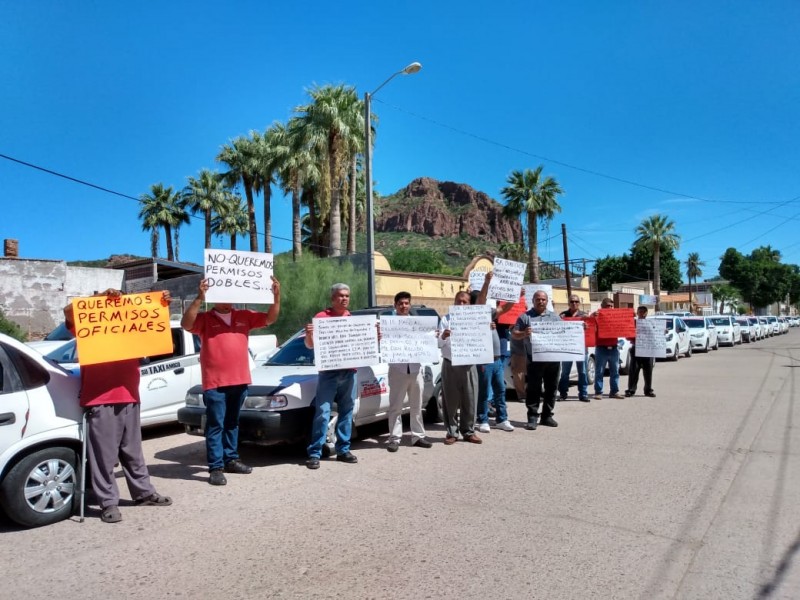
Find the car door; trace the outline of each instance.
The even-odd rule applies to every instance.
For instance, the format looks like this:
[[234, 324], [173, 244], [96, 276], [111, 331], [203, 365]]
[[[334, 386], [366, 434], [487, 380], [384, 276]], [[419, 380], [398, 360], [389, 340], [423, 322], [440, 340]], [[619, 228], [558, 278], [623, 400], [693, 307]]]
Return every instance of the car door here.
[[171, 353], [143, 358], [140, 362], [140, 375], [141, 423], [146, 425], [177, 420], [177, 410], [184, 405], [186, 392], [195, 384], [199, 382], [199, 356], [194, 352], [194, 348], [186, 348], [191, 339], [180, 327], [172, 327], [173, 348]]
[[690, 343], [688, 328], [684, 321], [679, 318], [675, 318], [675, 330], [679, 340], [679, 352], [681, 353], [688, 352]]
[[29, 398], [19, 373], [9, 355], [9, 348], [0, 343], [0, 454], [17, 442], [23, 437], [25, 430], [29, 408]]

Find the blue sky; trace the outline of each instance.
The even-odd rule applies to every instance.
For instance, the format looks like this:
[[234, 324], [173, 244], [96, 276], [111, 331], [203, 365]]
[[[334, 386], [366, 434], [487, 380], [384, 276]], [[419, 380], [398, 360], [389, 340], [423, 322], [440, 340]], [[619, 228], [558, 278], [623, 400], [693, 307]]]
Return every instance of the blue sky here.
[[[563, 211], [540, 236], [543, 259], [561, 258], [560, 224], [568, 225], [571, 258], [591, 259], [626, 251], [635, 237], [632, 229], [644, 218], [659, 211], [673, 219], [683, 240], [678, 257], [696, 251], [706, 263], [704, 276], [715, 275], [720, 255], [731, 245], [746, 253], [765, 243], [783, 251], [785, 262], [800, 263], [800, 244], [796, 234], [800, 211], [800, 4], [793, 0], [765, 2], [657, 2], [637, 0], [610, 2], [355, 2], [185, 2], [93, 3], [5, 2], [0, 7], [0, 153], [137, 197], [158, 181], [179, 188], [202, 167], [219, 168], [213, 161], [222, 143], [290, 116], [312, 84], [349, 83], [362, 95], [414, 60], [424, 65], [419, 73], [394, 80], [377, 94], [372, 108], [380, 118], [374, 156], [374, 178], [381, 193], [392, 193], [420, 175], [466, 183], [498, 199], [510, 171], [540, 165], [564, 187]], [[122, 252], [149, 256], [149, 238], [137, 221], [138, 204], [0, 158], [0, 238], [17, 238], [25, 258], [96, 259]], [[273, 231], [276, 252], [290, 249], [290, 203], [277, 195], [273, 201]], [[202, 262], [203, 221], [196, 220], [181, 232], [181, 259]]]

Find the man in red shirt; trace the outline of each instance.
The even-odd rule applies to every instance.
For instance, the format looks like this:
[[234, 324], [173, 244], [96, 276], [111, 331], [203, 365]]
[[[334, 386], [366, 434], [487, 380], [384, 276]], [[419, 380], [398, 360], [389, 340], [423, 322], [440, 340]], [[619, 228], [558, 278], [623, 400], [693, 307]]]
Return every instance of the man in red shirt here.
[[[118, 361], [81, 366], [81, 378], [80, 405], [87, 409], [87, 430], [85, 438], [92, 487], [101, 511], [101, 520], [107, 523], [114, 523], [123, 520], [119, 508], [119, 491], [113, 471], [118, 460], [121, 465], [131, 497], [136, 505], [169, 506], [173, 501], [168, 497], [159, 495], [151, 483], [142, 448], [139, 385], [140, 380], [139, 359], [130, 359]], [[70, 304], [64, 308], [66, 326], [74, 335], [75, 331], [73, 308]], [[113, 288], [93, 296], [119, 297], [122, 292]], [[161, 301], [168, 308], [171, 298], [170, 293], [164, 290]]]
[[[617, 338], [598, 338], [596, 342], [595, 353], [596, 364], [595, 368], [594, 399], [602, 399], [603, 395], [603, 375], [607, 363], [610, 375], [609, 378], [610, 389], [609, 398], [624, 398], [619, 392], [619, 351]], [[612, 298], [604, 298], [601, 302], [600, 310], [613, 309], [614, 305]], [[598, 312], [594, 312], [592, 316], [596, 316]]]
[[240, 461], [238, 451], [238, 434], [240, 409], [246, 398], [251, 378], [248, 345], [249, 331], [276, 323], [280, 309], [280, 284], [273, 276], [272, 287], [274, 302], [267, 313], [233, 309], [231, 303], [216, 303], [211, 310], [199, 313], [200, 306], [210, 285], [206, 279], [200, 281], [198, 295], [182, 317], [181, 326], [188, 331], [199, 336], [201, 340], [200, 360], [204, 403], [206, 407], [206, 446], [211, 485], [225, 485], [227, 481], [223, 472], [243, 474], [251, 474], [252, 468]]

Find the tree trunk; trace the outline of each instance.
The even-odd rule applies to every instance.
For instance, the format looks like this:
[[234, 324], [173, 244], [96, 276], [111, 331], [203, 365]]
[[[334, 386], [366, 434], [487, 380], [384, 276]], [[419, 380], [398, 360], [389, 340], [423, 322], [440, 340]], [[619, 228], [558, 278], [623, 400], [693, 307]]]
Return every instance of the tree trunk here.
[[329, 256], [338, 258], [341, 254], [341, 204], [340, 181], [338, 163], [336, 159], [336, 153], [335, 140], [329, 141], [329, 175], [331, 199], [330, 214], [330, 225], [329, 229], [330, 237], [330, 249]]
[[157, 227], [154, 227], [151, 231], [151, 252], [152, 258], [157, 258], [158, 253], [159, 239], [159, 232]]
[[348, 243], [347, 252], [350, 256], [356, 253], [356, 213], [357, 179], [357, 155], [353, 153], [351, 165], [349, 185], [350, 197], [349, 212], [348, 235]]
[[528, 242], [529, 246], [528, 253], [528, 268], [532, 283], [539, 283], [539, 277], [538, 242], [538, 216], [536, 212], [529, 211], [527, 215], [528, 235]]
[[174, 231], [174, 260], [179, 262], [179, 230], [180, 226], [178, 224]]
[[653, 256], [654, 288], [656, 299], [655, 311], [660, 311], [660, 293], [661, 289], [660, 272], [660, 245], [655, 245], [653, 248]]
[[212, 235], [211, 228], [211, 223], [212, 219], [211, 208], [205, 210], [205, 248], [211, 248], [211, 239]]
[[312, 253], [320, 257], [325, 256], [325, 253], [320, 244], [319, 227], [319, 221], [317, 213], [315, 196], [313, 191], [309, 189], [305, 189], [303, 192], [303, 199], [308, 201], [307, 202], [309, 209], [310, 239], [309, 241]]
[[301, 238], [302, 234], [301, 229], [301, 221], [300, 214], [301, 210], [300, 201], [300, 191], [298, 186], [295, 186], [292, 191], [292, 224], [293, 246], [293, 261], [297, 261], [300, 257], [302, 253], [302, 247]]
[[263, 188], [264, 218], [264, 233], [265, 237], [264, 246], [264, 252], [268, 253], [272, 253], [271, 224], [271, 185], [268, 181]]
[[232, 250], [236, 250], [236, 240], [237, 236], [236, 234], [232, 234], [231, 236], [230, 245], [230, 249]]
[[168, 224], [164, 224], [165, 233], [167, 249], [167, 260], [172, 261], [174, 260], [174, 254], [172, 240], [172, 233], [171, 228]]
[[248, 210], [249, 231], [250, 241], [250, 251], [254, 252], [258, 252], [257, 231], [256, 220], [252, 184], [248, 179], [243, 182], [247, 202]]

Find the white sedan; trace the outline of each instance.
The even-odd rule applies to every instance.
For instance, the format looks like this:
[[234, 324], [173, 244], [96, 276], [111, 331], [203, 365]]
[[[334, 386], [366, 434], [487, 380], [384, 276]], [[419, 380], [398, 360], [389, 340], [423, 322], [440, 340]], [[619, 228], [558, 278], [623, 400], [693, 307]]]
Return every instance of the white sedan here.
[[659, 315], [652, 317], [648, 317], [648, 319], [655, 319], [665, 322], [666, 352], [666, 357], [668, 360], [677, 361], [682, 354], [688, 358], [692, 356], [692, 346], [690, 340], [689, 330], [682, 318], [673, 316]]

